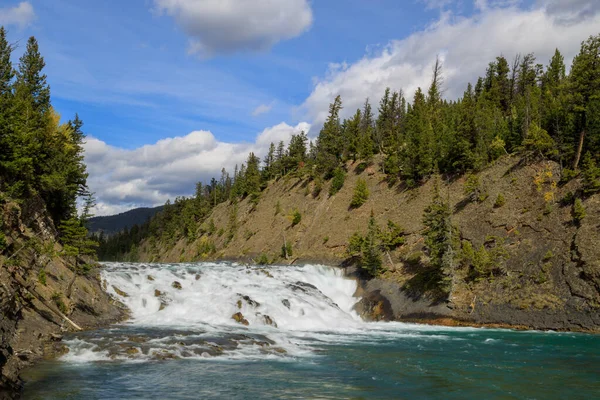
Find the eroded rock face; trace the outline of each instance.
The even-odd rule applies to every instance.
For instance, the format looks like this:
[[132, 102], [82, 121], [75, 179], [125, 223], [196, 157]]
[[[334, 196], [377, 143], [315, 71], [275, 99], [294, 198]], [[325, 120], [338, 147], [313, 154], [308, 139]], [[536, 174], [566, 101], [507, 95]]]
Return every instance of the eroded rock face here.
[[[105, 292], [97, 269], [84, 276], [75, 276], [67, 261], [59, 257], [49, 257], [35, 249], [18, 253], [9, 267], [5, 263], [7, 254], [12, 254], [35, 238], [53, 246], [55, 251], [60, 252], [60, 246], [56, 240], [56, 231], [42, 204], [35, 199], [31, 199], [20, 207], [12, 203], [0, 204], [0, 213], [4, 218], [8, 246], [0, 257], [0, 399], [9, 399], [19, 397], [21, 381], [19, 375], [22, 369], [45, 357], [51, 358], [63, 354], [66, 348], [61, 342], [62, 326], [69, 328], [64, 320], [37, 298], [43, 298], [47, 304], [55, 304], [54, 296], [59, 293], [63, 312], [76, 324], [85, 329], [94, 329], [124, 319], [127, 313], [122, 306]], [[44, 283], [40, 282], [39, 274], [42, 267], [46, 273]], [[37, 297], [31, 295], [33, 290]]]

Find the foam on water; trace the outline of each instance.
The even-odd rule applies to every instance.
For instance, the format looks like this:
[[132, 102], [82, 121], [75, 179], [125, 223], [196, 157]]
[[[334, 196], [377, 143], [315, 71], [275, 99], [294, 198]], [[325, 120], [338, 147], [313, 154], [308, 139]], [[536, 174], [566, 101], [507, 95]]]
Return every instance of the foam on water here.
[[[358, 326], [362, 321], [352, 309], [357, 300], [353, 295], [356, 290], [356, 282], [345, 278], [340, 270], [315, 265], [261, 268], [230, 264], [217, 264], [135, 265], [115, 263], [108, 265], [101, 275], [107, 282], [108, 292], [121, 300], [131, 311], [133, 324], [147, 326], [163, 326], [180, 327], [235, 326], [240, 325], [231, 318], [234, 313], [241, 312], [252, 327], [268, 325], [265, 315], [276, 323], [279, 329], [294, 331], [315, 331]], [[175, 281], [181, 285], [181, 289], [173, 288]]]
[[[357, 287], [357, 281], [345, 277], [340, 269], [316, 265], [255, 267], [231, 263], [151, 264], [107, 263], [101, 275], [108, 292], [127, 306], [131, 314], [130, 320], [114, 328], [82, 335], [68, 342], [70, 352], [63, 358], [67, 361], [84, 362], [104, 360], [141, 361], [176, 358], [215, 359], [253, 359], [276, 358], [282, 360], [318, 356], [317, 347], [322, 344], [406, 340], [455, 340], [440, 333], [444, 328], [398, 323], [365, 323], [353, 309], [360, 298], [354, 297]], [[239, 312], [249, 325], [242, 325], [232, 317]]]

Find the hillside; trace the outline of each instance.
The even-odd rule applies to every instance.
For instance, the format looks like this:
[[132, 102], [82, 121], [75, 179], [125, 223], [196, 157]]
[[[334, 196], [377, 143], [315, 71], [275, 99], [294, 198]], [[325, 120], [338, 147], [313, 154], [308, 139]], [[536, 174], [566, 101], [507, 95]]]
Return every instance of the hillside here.
[[[389, 219], [403, 227], [405, 244], [384, 257], [385, 272], [377, 279], [363, 281], [365, 299], [361, 310], [366, 317], [458, 323], [504, 324], [538, 328], [599, 330], [600, 324], [600, 230], [600, 195], [591, 196], [583, 202], [587, 214], [579, 225], [574, 222], [572, 201], [568, 195], [577, 190], [579, 184], [576, 179], [563, 186], [558, 185], [559, 165], [550, 161], [530, 163], [519, 157], [505, 156], [478, 174], [480, 198], [473, 201], [465, 194], [465, 175], [441, 184], [440, 191], [450, 204], [452, 211], [451, 221], [457, 230], [462, 250], [468, 241], [474, 249], [487, 249], [477, 254], [487, 259], [489, 273], [473, 278], [474, 263], [459, 253], [452, 275], [453, 288], [448, 300], [441, 300], [421, 283], [429, 262], [423, 239], [423, 212], [432, 200], [434, 178], [421, 187], [409, 190], [400, 185], [388, 186], [384, 175], [371, 166], [363, 171], [354, 164], [348, 164], [348, 172], [344, 186], [337, 194], [329, 197], [327, 184], [316, 197], [313, 182], [288, 176], [273, 182], [263, 191], [256, 205], [248, 198], [236, 204], [228, 202], [217, 205], [198, 230], [199, 238], [191, 242], [184, 238], [172, 243], [152, 239], [144, 241], [136, 254], [140, 261], [178, 262], [211, 259], [233, 259], [252, 263], [260, 259], [277, 262], [319, 262], [337, 265], [352, 263], [346, 252], [349, 239], [354, 232], [366, 232], [371, 211], [381, 228]], [[356, 210], [349, 207], [358, 178], [366, 180], [370, 195], [366, 203]], [[290, 242], [293, 255], [289, 261], [281, 259], [283, 240]], [[297, 209], [302, 220], [293, 227], [292, 215]]]
[[95, 234], [103, 233], [109, 236], [122, 231], [126, 228], [130, 228], [136, 225], [141, 225], [163, 209], [163, 206], [159, 206], [152, 208], [145, 208], [145, 207], [133, 209], [116, 215], [94, 217], [89, 219], [87, 226], [90, 233]]

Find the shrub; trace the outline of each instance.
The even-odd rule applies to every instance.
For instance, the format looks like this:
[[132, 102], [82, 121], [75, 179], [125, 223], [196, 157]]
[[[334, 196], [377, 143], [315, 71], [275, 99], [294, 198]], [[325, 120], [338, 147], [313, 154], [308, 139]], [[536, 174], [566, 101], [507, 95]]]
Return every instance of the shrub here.
[[331, 186], [329, 191], [329, 195], [332, 196], [336, 194], [343, 187], [345, 180], [345, 171], [341, 168], [337, 167], [333, 172], [333, 177], [331, 182]]
[[261, 253], [256, 261], [257, 264], [260, 265], [268, 265], [269, 263], [269, 259], [266, 253]]
[[67, 307], [62, 298], [62, 293], [58, 292], [54, 292], [51, 297], [55, 304], [58, 308], [63, 314], [67, 314], [68, 310]]
[[494, 204], [494, 208], [499, 208], [505, 205], [505, 198], [501, 193], [499, 193]]
[[586, 215], [586, 211], [581, 200], [577, 198], [574, 203], [573, 206], [572, 215], [576, 223], [578, 226]]
[[423, 254], [421, 251], [411, 252], [404, 260], [404, 263], [408, 265], [408, 266], [415, 267], [419, 265], [421, 261]]
[[209, 222], [208, 231], [209, 235], [211, 235], [215, 233], [217, 229], [213, 219], [211, 218]]
[[46, 286], [47, 282], [47, 276], [45, 270], [45, 269], [41, 268], [38, 274], [38, 279], [39, 283], [45, 286]]
[[387, 225], [387, 229], [379, 232], [378, 236], [381, 242], [381, 245], [384, 250], [389, 251], [393, 250], [405, 243], [404, 232], [403, 228], [399, 225], [388, 219]]
[[482, 188], [478, 176], [473, 174], [469, 174], [465, 182], [464, 189], [464, 194], [468, 196], [471, 201], [483, 202], [488, 196]]
[[547, 261], [553, 258], [554, 256], [553, 252], [550, 250], [548, 250], [545, 254], [543, 258], [543, 261]]
[[326, 244], [329, 240], [329, 236], [325, 236], [323, 239], [323, 244]]
[[197, 254], [202, 257], [206, 257], [216, 252], [216, 248], [213, 242], [207, 238], [206, 237], [202, 237], [198, 243]]
[[576, 171], [569, 169], [566, 168], [562, 170], [561, 174], [560, 183], [563, 184], [567, 183], [578, 175], [578, 171]]
[[354, 194], [350, 206], [353, 208], [358, 208], [364, 204], [368, 199], [370, 194], [365, 180], [363, 179], [358, 179], [356, 186], [354, 190]]
[[281, 257], [285, 259], [286, 258], [293, 256], [292, 246], [290, 242], [287, 242], [282, 245], [281, 252]]
[[301, 222], [302, 217], [301, 213], [297, 210], [294, 210], [293, 214], [292, 212], [292, 226], [295, 226]]
[[587, 152], [583, 159], [582, 168], [582, 182], [583, 190], [585, 194], [591, 194], [595, 193], [600, 192], [600, 167], [597, 166], [595, 160], [589, 152]]
[[323, 186], [323, 182], [321, 178], [320, 177], [316, 177], [314, 181], [313, 197], [318, 197], [322, 190]]

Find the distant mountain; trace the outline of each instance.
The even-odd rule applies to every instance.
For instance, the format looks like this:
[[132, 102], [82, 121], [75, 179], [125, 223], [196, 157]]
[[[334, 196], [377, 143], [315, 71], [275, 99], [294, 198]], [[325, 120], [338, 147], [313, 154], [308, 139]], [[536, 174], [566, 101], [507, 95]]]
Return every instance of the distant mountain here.
[[94, 217], [89, 220], [88, 227], [90, 233], [96, 233], [103, 232], [107, 235], [112, 235], [121, 231], [126, 228], [130, 228], [135, 224], [140, 225], [144, 223], [149, 219], [162, 210], [164, 206], [160, 206], [152, 208], [136, 208], [120, 214], [109, 216], [104, 216]]

